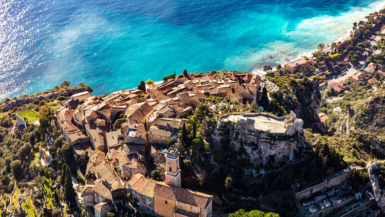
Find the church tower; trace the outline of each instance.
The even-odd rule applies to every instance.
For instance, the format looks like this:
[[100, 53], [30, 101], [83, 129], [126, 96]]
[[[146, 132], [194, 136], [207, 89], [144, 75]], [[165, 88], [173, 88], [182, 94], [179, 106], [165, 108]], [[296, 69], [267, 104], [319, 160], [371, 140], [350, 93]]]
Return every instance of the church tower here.
[[166, 155], [166, 167], [167, 169], [165, 175], [165, 182], [166, 184], [178, 187], [181, 187], [181, 170], [179, 166], [179, 151], [173, 148], [169, 148]]

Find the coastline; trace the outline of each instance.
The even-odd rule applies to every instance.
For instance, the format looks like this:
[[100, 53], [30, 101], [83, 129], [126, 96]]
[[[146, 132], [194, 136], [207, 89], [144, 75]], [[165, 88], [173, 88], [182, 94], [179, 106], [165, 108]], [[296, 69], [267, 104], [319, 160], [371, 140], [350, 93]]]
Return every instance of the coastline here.
[[[306, 56], [307, 57], [312, 57], [312, 53], [318, 50], [316, 49], [313, 50], [308, 52], [304, 52], [300, 54], [296, 57], [295, 58], [291, 58], [290, 60], [283, 63], [283, 62], [276, 64], [270, 66], [274, 69], [275, 66], [280, 64], [281, 65], [283, 66], [290, 63], [298, 60]], [[347, 32], [343, 35], [337, 38], [338, 39], [334, 41], [327, 45], [329, 45], [329, 46], [325, 46], [324, 50], [327, 50], [330, 46], [331, 43], [338, 42], [343, 42], [350, 39], [351, 38], [350, 33], [350, 32], [352, 29], [351, 28], [345, 31]], [[262, 70], [264, 69], [260, 68], [253, 68], [250, 72], [250, 74], [256, 74], [261, 76], [265, 76], [267, 73]], [[375, 10], [371, 12], [378, 11], [382, 9], [385, 9], [385, 1], [383, 1], [376, 6]], [[352, 25], [354, 22], [358, 22], [361, 20], [354, 20], [356, 21], [352, 21]], [[318, 44], [313, 45], [316, 47]], [[256, 66], [259, 63], [255, 63]], [[322, 43], [324, 42], [320, 42], [318, 43]]]

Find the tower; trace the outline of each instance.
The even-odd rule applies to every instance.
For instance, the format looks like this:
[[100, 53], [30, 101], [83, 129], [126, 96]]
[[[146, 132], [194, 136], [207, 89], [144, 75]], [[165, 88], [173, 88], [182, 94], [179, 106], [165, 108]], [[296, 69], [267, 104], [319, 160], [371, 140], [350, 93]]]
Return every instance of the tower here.
[[173, 186], [180, 187], [181, 187], [181, 170], [179, 166], [179, 151], [173, 148], [169, 148], [166, 155], [166, 167], [167, 169], [165, 175], [165, 183]]

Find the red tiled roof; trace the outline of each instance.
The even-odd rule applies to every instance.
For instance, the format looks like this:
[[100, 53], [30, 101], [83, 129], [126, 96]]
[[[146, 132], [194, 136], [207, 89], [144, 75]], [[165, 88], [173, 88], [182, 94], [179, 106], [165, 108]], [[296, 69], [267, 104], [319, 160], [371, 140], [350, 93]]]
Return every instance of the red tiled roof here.
[[154, 189], [155, 194], [180, 202], [188, 204], [202, 208], [206, 207], [208, 200], [213, 196], [182, 188], [175, 187], [163, 185], [157, 183]]

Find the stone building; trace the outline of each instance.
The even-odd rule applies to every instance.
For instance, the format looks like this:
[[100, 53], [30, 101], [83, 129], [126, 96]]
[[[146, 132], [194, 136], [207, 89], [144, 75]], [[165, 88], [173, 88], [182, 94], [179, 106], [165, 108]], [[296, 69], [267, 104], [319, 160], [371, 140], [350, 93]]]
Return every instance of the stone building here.
[[166, 183], [158, 182], [145, 178], [142, 174], [137, 174], [131, 177], [127, 184], [129, 190], [140, 207], [141, 208], [154, 213], [159, 216], [172, 217], [192, 216], [197, 217], [212, 217], [212, 206], [213, 196], [187, 189], [181, 188], [181, 184], [179, 162], [179, 154], [178, 150], [170, 148], [167, 152], [166, 157], [167, 172], [166, 173]]

